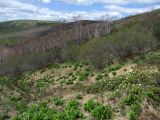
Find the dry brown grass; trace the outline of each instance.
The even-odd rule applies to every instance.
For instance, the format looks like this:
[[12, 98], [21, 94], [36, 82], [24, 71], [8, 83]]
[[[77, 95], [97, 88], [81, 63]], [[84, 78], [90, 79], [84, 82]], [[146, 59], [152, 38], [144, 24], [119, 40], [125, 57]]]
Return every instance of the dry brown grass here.
[[146, 102], [144, 102], [142, 109], [142, 111], [138, 118], [138, 120], [160, 120], [160, 110], [157, 110], [152, 106]]

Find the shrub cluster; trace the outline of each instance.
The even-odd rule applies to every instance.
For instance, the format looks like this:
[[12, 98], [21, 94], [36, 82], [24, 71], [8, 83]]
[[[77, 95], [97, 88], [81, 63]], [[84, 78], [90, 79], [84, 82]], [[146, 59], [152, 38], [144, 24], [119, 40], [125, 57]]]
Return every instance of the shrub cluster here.
[[65, 104], [64, 103], [64, 102], [60, 97], [56, 97], [54, 100], [54, 104], [57, 106]]
[[79, 80], [82, 81], [86, 80], [88, 77], [90, 73], [91, 72], [86, 71], [85, 73], [81, 73], [79, 76]]
[[99, 74], [96, 78], [96, 80], [101, 80], [103, 77], [103, 75]]
[[80, 112], [79, 107], [79, 103], [77, 101], [73, 100], [71, 100], [65, 107], [63, 111], [57, 111], [56, 109], [52, 108], [48, 108], [47, 104], [45, 103], [37, 105], [33, 105], [30, 107], [25, 111], [21, 114], [17, 114], [13, 119], [14, 120], [74, 120], [79, 118], [83, 118], [83, 114]]
[[105, 106], [92, 99], [88, 100], [84, 105], [84, 110], [86, 110], [86, 111], [91, 113], [91, 116], [94, 118], [92, 119], [101, 120], [111, 119], [112, 114], [111, 107], [109, 106]]

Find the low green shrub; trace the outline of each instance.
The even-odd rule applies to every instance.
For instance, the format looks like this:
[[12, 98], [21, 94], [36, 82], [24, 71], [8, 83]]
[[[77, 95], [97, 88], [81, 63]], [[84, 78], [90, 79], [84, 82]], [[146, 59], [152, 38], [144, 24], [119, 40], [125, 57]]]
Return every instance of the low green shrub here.
[[103, 75], [99, 74], [96, 78], [96, 80], [101, 80], [103, 77]]
[[112, 114], [111, 107], [108, 106], [98, 105], [96, 108], [91, 111], [91, 115], [97, 120], [107, 120], [111, 119]]
[[71, 76], [73, 75], [73, 74], [72, 72], [67, 75]]
[[147, 99], [151, 104], [155, 106], [159, 106], [160, 104], [160, 96], [159, 98], [160, 92], [160, 87], [150, 86], [147, 91], [146, 93], [147, 95]]
[[76, 71], [77, 71], [78, 67], [75, 66], [73, 70]]
[[90, 73], [91, 72], [87, 71], [83, 74], [87, 77], [88, 77]]
[[137, 119], [137, 115], [136, 114], [134, 111], [130, 111], [128, 114], [129, 120], [136, 120]]
[[140, 113], [141, 109], [140, 103], [134, 103], [136, 104], [132, 104], [130, 107], [131, 110], [138, 114]]
[[79, 77], [79, 80], [82, 81], [86, 80], [88, 78], [83, 74], [82, 73]]
[[82, 99], [83, 98], [82, 94], [77, 94], [76, 97], [76, 99]]
[[84, 105], [84, 110], [91, 113], [92, 117], [96, 120], [103, 120], [110, 119], [112, 115], [111, 107], [109, 106], [104, 106], [93, 99], [91, 99], [87, 101]]
[[157, 53], [153, 53], [148, 55], [147, 58], [147, 63], [153, 65], [159, 65], [160, 63], [160, 53], [158, 51]]
[[68, 67], [67, 63], [65, 66], [64, 64], [64, 68], [67, 68]]
[[83, 118], [83, 114], [80, 112], [79, 107], [79, 103], [77, 101], [73, 100], [72, 100], [65, 106], [64, 110], [60, 111], [55, 110], [57, 109], [51, 108], [53, 109], [48, 108], [47, 104], [45, 103], [37, 105], [33, 105], [31, 106], [25, 111], [21, 114], [17, 114], [13, 119], [14, 120], [73, 120], [81, 118]]
[[64, 101], [60, 98], [62, 97], [56, 97], [54, 100], [54, 104], [57, 106], [65, 104], [64, 103]]
[[69, 85], [73, 84], [73, 81], [75, 80], [69, 79], [67, 81], [66, 79], [66, 84]]
[[17, 111], [22, 112], [26, 110], [27, 106], [25, 99], [24, 99], [20, 96], [11, 96], [10, 99], [10, 104], [14, 106]]
[[85, 66], [82, 64], [79, 65], [80, 69], [81, 68]]
[[117, 74], [114, 70], [112, 73], [113, 76], [116, 76]]
[[124, 98], [124, 102], [126, 105], [130, 105], [134, 103], [135, 101], [134, 95], [130, 94]]
[[80, 112], [79, 107], [79, 103], [75, 100], [70, 100], [64, 109], [64, 111], [65, 115], [64, 120], [74, 120], [80, 118], [84, 117], [82, 116], [84, 115]]
[[82, 81], [86, 80], [88, 78], [89, 74], [89, 72], [86, 72], [79, 75], [79, 80]]
[[22, 112], [26, 110], [27, 109], [27, 105], [25, 101], [23, 100], [15, 102], [15, 104], [14, 104], [16, 107], [17, 111]]
[[139, 87], [134, 85], [130, 91], [129, 92], [128, 96], [127, 96], [123, 99], [125, 104], [127, 105], [131, 105], [136, 103], [140, 103], [142, 100], [142, 89]]
[[[44, 105], [37, 105], [39, 106], [33, 105], [26, 110], [28, 111], [26, 111], [21, 114], [17, 114], [13, 119], [14, 120], [46, 120], [44, 119], [49, 120], [49, 119], [54, 120], [56, 117], [57, 111], [54, 109], [49, 109], [46, 105], [42, 104]], [[59, 118], [58, 120], [60, 120]]]
[[41, 79], [40, 79], [35, 82], [35, 87], [39, 88], [48, 86], [49, 84], [50, 82], [51, 84], [51, 81], [45, 78]]
[[51, 64], [47, 67], [50, 69], [54, 69], [52, 68], [59, 69], [60, 67], [61, 66], [57, 63], [53, 64]]
[[79, 67], [80, 62], [79, 64], [79, 62], [75, 62], [74, 65], [75, 67]]
[[77, 79], [77, 77], [75, 75], [72, 79], [73, 81]]
[[109, 72], [118, 70], [122, 67], [121, 66], [120, 64], [113, 64], [115, 65], [110, 65], [108, 68], [108, 70]]
[[94, 109], [99, 105], [99, 103], [92, 99], [88, 100], [84, 105], [84, 110], [88, 112], [90, 112]]
[[91, 72], [90, 77], [94, 77], [94, 73], [92, 73]]
[[84, 70], [89, 72], [92, 71], [88, 68], [87, 68]]
[[104, 76], [107, 77], [110, 75], [107, 73], [105, 73]]
[[128, 114], [129, 120], [136, 120], [141, 110], [141, 108], [140, 104], [136, 103], [138, 104], [132, 104], [130, 108], [130, 112]]

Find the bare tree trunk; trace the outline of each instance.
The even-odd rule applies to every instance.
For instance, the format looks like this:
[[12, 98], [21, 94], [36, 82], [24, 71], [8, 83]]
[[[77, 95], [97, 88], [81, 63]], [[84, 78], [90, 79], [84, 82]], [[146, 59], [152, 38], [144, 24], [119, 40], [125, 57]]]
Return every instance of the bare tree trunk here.
[[99, 23], [97, 23], [96, 26], [94, 36], [97, 37], [98, 37], [100, 33], [99, 30]]

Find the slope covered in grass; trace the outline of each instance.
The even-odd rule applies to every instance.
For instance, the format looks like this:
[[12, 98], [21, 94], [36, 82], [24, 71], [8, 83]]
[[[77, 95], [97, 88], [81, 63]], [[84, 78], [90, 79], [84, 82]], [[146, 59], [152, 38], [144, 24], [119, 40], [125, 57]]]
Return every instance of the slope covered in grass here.
[[[120, 119], [137, 120], [135, 119], [144, 120], [155, 120], [160, 118], [159, 114], [160, 106], [160, 97], [159, 99], [160, 92], [159, 79], [160, 75], [159, 64], [159, 52], [154, 52], [146, 54], [144, 57], [135, 58], [131, 61], [120, 64], [107, 65], [103, 70], [99, 71], [95, 70], [93, 66], [87, 63], [75, 62], [77, 63], [51, 64], [46, 68], [35, 71], [28, 72], [16, 78], [1, 77], [1, 109], [0, 107], [1, 115], [1, 119], [10, 118], [14, 120], [25, 119], [23, 120], [32, 119], [48, 119], [58, 120], [93, 119], [99, 120], [100, 119], [104, 120], [107, 119], [114, 119], [118, 120]], [[121, 71], [121, 74], [118, 72]]]

